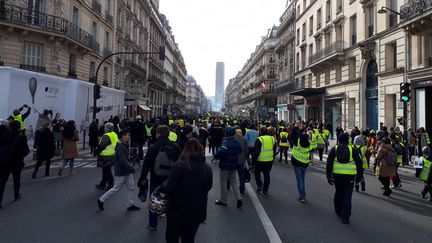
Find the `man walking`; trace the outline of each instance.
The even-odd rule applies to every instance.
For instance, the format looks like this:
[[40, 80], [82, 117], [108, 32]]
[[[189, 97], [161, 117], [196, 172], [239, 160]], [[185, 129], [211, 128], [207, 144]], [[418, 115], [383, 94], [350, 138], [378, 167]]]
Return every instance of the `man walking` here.
[[99, 184], [94, 186], [98, 189], [112, 189], [114, 182], [113, 176], [111, 171], [111, 167], [113, 164], [116, 155], [115, 148], [117, 144], [118, 140], [118, 136], [114, 131], [114, 124], [109, 122], [104, 125], [105, 134], [101, 137], [100, 142], [98, 146], [95, 150], [95, 154], [98, 155], [98, 160], [97, 165], [102, 168], [102, 178]]
[[117, 144], [115, 148], [114, 172], [115, 176], [115, 183], [114, 187], [101, 196], [97, 201], [98, 206], [100, 210], [104, 210], [104, 202], [120, 190], [124, 183], [128, 190], [128, 202], [127, 211], [136, 211], [141, 209], [136, 206], [133, 199], [134, 195], [134, 185], [133, 174], [135, 170], [130, 164], [128, 160], [128, 145], [130, 138], [130, 133], [123, 129], [120, 133], [120, 139]]
[[[258, 138], [255, 143], [255, 152], [253, 156], [253, 164], [255, 167], [255, 178], [257, 186], [257, 193], [263, 193], [267, 195], [269, 189], [270, 181], [270, 174], [276, 153], [276, 141], [274, 137], [269, 135], [268, 134], [267, 128], [263, 127], [261, 130], [261, 134]], [[261, 179], [261, 172], [264, 176], [264, 185]]]
[[[147, 176], [150, 171], [150, 185], [149, 194], [153, 193], [154, 190], [161, 185], [167, 179], [169, 174], [164, 176], [158, 173], [159, 169], [156, 164], [160, 165], [163, 164], [172, 164], [177, 161], [181, 153], [179, 145], [172, 142], [168, 139], [170, 131], [168, 126], [163, 125], [156, 127], [156, 142], [149, 147], [144, 160], [142, 168], [141, 175], [138, 181], [138, 184], [147, 179]], [[147, 228], [151, 231], [156, 231], [158, 223], [158, 215], [150, 211], [149, 212], [149, 224]]]
[[359, 181], [363, 176], [363, 171], [362, 160], [357, 151], [352, 148], [348, 143], [349, 136], [344, 133], [339, 136], [339, 144], [332, 148], [328, 156], [326, 170], [327, 178], [329, 185], [335, 185], [334, 206], [336, 214], [342, 218], [343, 224], [350, 224], [351, 209], [352, 205], [351, 204], [352, 195], [354, 187], [354, 181], [356, 177]]

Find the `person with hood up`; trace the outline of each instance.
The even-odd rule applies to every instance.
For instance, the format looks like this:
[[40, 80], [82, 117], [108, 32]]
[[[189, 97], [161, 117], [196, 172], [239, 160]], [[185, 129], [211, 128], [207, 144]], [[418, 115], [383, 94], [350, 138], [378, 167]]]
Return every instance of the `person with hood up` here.
[[351, 204], [352, 194], [354, 186], [354, 181], [359, 182], [363, 176], [363, 167], [362, 160], [357, 150], [352, 148], [352, 146], [348, 145], [350, 138], [348, 134], [344, 133], [338, 137], [339, 144], [330, 150], [327, 161], [326, 170], [327, 180], [330, 185], [335, 185], [334, 206], [336, 214], [342, 219], [343, 224], [350, 224], [351, 209], [352, 205]]
[[215, 204], [223, 206], [228, 206], [227, 201], [228, 193], [227, 186], [228, 180], [232, 187], [236, 197], [237, 201], [237, 208], [241, 208], [243, 204], [242, 198], [239, 189], [237, 182], [237, 178], [238, 156], [242, 151], [239, 142], [234, 139], [235, 131], [234, 127], [229, 127], [224, 130], [226, 135], [222, 142], [220, 149], [215, 154], [214, 158], [219, 160], [220, 176], [220, 199], [216, 200]]
[[379, 181], [381, 182], [384, 188], [383, 196], [390, 196], [392, 192], [390, 188], [390, 181], [396, 174], [396, 153], [392, 146], [390, 139], [388, 137], [384, 137], [380, 146], [376, 157], [377, 165], [377, 172]]

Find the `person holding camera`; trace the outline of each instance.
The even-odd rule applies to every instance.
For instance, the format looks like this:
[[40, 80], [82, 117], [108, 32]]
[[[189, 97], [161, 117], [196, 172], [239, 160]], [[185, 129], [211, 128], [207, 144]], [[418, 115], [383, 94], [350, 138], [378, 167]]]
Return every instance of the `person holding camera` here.
[[[26, 104], [25, 104], [18, 109], [15, 109], [12, 116], [14, 120], [20, 122], [20, 126], [21, 126], [20, 130], [25, 134], [26, 127], [25, 120], [29, 115], [31, 111], [31, 108]], [[27, 111], [23, 114], [21, 114], [21, 113], [25, 107], [26, 109], [27, 107]]]

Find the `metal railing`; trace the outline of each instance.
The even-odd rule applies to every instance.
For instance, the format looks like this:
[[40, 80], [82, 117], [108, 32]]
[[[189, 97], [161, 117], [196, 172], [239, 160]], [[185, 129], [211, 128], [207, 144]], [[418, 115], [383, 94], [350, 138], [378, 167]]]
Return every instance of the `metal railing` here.
[[418, 0], [414, 1], [410, 1], [400, 7], [400, 21], [403, 22], [416, 16], [420, 15], [429, 10], [432, 9], [432, 0]]
[[100, 48], [100, 45], [99, 44], [93, 36], [91, 36], [91, 42], [90, 40], [91, 45], [90, 45], [92, 50], [96, 52], [99, 52]]
[[51, 15], [45, 13], [37, 12], [24, 8], [15, 5], [5, 4], [4, 7], [0, 5], [0, 22], [6, 22], [14, 24], [43, 30], [65, 35], [66, 36], [74, 40], [87, 47], [92, 49], [93, 45], [91, 35], [79, 27], [75, 25], [70, 21], [66, 19], [57, 16]]
[[313, 64], [326, 58], [338, 52], [342, 52], [344, 48], [344, 42], [341, 40], [337, 40], [339, 41], [336, 41], [327, 47], [326, 47], [310, 57], [309, 59], [309, 63], [312, 64]]
[[102, 8], [100, 3], [96, 0], [92, 0], [92, 10], [93, 10], [98, 13], [101, 14], [102, 12]]
[[46, 67], [41, 66], [37, 66], [24, 64], [20, 64], [20, 69], [22, 69], [38, 72], [46, 72]]
[[104, 56], [108, 56], [108, 55], [112, 54], [112, 52], [108, 47], [104, 47], [103, 50], [103, 54]]

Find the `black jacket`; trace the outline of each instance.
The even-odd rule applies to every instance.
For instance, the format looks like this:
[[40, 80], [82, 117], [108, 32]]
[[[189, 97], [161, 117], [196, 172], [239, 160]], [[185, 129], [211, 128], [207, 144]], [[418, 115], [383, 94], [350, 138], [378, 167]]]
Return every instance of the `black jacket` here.
[[140, 182], [146, 179], [149, 172], [150, 172], [150, 182], [156, 184], [161, 184], [168, 178], [164, 177], [160, 177], [155, 174], [154, 169], [155, 161], [161, 147], [164, 146], [167, 148], [169, 147], [171, 149], [166, 149], [166, 152], [170, 160], [177, 161], [181, 153], [180, 148], [178, 145], [168, 140], [168, 138], [159, 138], [156, 143], [151, 145], [148, 149], [144, 159], [141, 175], [139, 181]]
[[241, 147], [239, 143], [239, 142], [234, 139], [234, 136], [230, 136], [223, 139], [221, 147], [219, 151], [215, 154], [214, 158], [216, 159], [220, 159], [219, 164], [219, 168], [222, 170], [236, 170], [238, 166], [238, 159], [239, 155], [242, 151]]
[[207, 207], [208, 191], [213, 187], [212, 179], [213, 181], [212, 169], [206, 164], [204, 155], [198, 158], [191, 158], [190, 164], [191, 168], [184, 162], [177, 162], [172, 169], [169, 178], [164, 184], [162, 190], [163, 191], [168, 194], [170, 200], [168, 204], [167, 213], [167, 217], [180, 223], [201, 223], [206, 220], [207, 212]]
[[147, 137], [144, 123], [140, 121], [135, 121], [130, 124], [130, 130], [131, 142], [133, 143], [140, 144], [144, 144], [146, 140], [146, 136]]
[[116, 157], [114, 161], [114, 175], [117, 176], [124, 176], [135, 173], [135, 169], [129, 164], [128, 157], [128, 146], [125, 144], [119, 141], [117, 144], [115, 149], [116, 153]]
[[[349, 162], [349, 152], [348, 145], [339, 143], [337, 151], [336, 146], [331, 149], [328, 155], [326, 169], [327, 180], [335, 176], [342, 177], [354, 177], [351, 175], [344, 175], [336, 174], [338, 175], [333, 175], [333, 167], [336, 156], [338, 157], [338, 162], [344, 164]], [[355, 162], [357, 170], [357, 177], [361, 178], [363, 175], [363, 166], [362, 159], [360, 155], [357, 150], [353, 148], [352, 150], [354, 162]]]
[[37, 150], [37, 159], [43, 161], [51, 159], [54, 155], [55, 149], [55, 143], [53, 134], [49, 129], [45, 128], [40, 128], [42, 129], [37, 130], [35, 134], [34, 146]]

